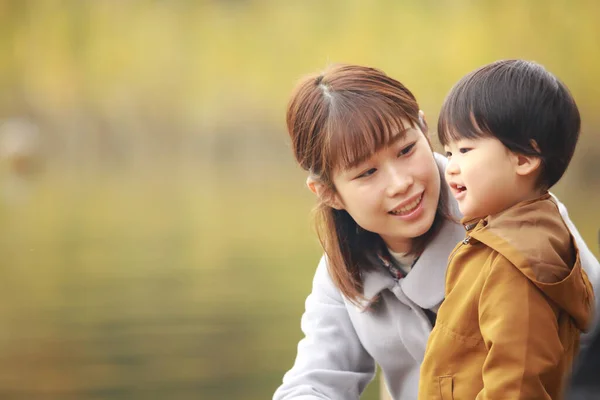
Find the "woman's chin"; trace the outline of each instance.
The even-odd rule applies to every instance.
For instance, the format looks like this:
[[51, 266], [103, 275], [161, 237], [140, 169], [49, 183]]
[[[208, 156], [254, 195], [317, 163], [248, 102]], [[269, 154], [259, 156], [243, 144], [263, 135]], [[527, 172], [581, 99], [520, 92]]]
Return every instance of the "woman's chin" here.
[[423, 216], [420, 220], [415, 222], [410, 228], [410, 232], [409, 236], [413, 239], [415, 239], [424, 235], [431, 229], [435, 218], [435, 213], [426, 213], [428, 214]]

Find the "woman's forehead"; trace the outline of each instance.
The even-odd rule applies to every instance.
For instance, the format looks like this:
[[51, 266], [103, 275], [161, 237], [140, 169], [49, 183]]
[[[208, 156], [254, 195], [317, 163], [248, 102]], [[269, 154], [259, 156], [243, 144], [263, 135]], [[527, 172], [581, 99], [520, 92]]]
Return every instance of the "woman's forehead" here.
[[422, 134], [418, 127], [407, 123], [406, 125], [401, 128], [397, 129], [392, 133], [390, 132], [385, 141], [379, 142], [375, 145], [374, 143], [367, 143], [363, 146], [359, 148], [356, 148], [357, 152], [352, 157], [341, 155], [336, 156], [337, 161], [334, 166], [334, 171], [340, 172], [353, 170], [371, 158], [377, 155], [377, 153], [400, 142], [401, 143], [416, 139], [418, 135]]

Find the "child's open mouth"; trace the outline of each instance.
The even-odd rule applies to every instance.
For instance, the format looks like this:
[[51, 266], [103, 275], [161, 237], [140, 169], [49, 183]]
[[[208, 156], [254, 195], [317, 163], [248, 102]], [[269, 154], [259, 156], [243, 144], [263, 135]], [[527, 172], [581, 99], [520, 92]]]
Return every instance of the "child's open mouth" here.
[[457, 200], [463, 197], [464, 196], [467, 189], [466, 186], [452, 182], [451, 181], [450, 186], [454, 195]]

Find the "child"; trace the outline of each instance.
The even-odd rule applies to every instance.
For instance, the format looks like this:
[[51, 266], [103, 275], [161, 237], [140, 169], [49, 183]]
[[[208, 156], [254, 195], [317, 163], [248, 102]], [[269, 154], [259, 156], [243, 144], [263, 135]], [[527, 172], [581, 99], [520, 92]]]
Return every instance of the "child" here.
[[445, 172], [445, 177], [464, 217], [461, 221], [466, 230], [466, 237], [450, 254], [446, 280], [445, 299], [439, 310], [435, 327], [430, 336], [420, 374], [419, 399], [562, 399], [565, 380], [578, 349], [580, 332], [587, 328], [592, 316], [593, 293], [586, 274], [581, 267], [578, 251], [553, 198], [548, 191], [562, 176], [571, 160], [580, 131], [580, 115], [574, 100], [565, 85], [538, 64], [520, 60], [497, 61], [470, 73], [456, 84], [444, 102], [438, 124], [438, 135], [449, 159]]

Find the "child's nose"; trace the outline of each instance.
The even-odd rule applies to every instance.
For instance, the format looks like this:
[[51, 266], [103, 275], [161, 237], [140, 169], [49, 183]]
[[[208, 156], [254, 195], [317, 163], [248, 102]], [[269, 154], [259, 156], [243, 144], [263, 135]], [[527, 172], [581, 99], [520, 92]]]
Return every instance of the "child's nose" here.
[[457, 174], [461, 171], [457, 162], [451, 159], [449, 159], [448, 163], [445, 170], [446, 174], [451, 175]]

